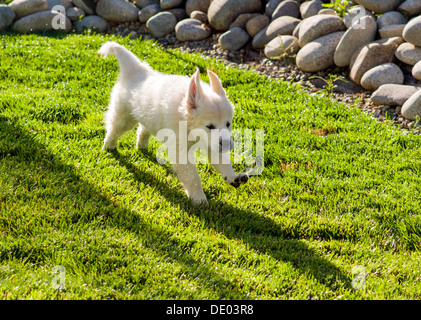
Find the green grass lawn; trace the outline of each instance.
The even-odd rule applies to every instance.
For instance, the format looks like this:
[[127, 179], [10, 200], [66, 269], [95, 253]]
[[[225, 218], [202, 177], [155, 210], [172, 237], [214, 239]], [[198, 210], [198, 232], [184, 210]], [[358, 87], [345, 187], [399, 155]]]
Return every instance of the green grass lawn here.
[[[227, 67], [211, 59], [164, 49], [151, 42], [98, 35], [47, 36], [2, 34], [0, 42], [0, 299], [421, 299], [421, 136], [403, 132], [389, 123], [381, 123], [369, 117], [356, 107], [349, 107], [320, 96], [312, 97], [297, 86]], [[105, 130], [102, 122], [111, 89], [118, 75], [116, 58], [104, 59], [95, 54], [106, 40], [117, 40], [162, 72], [190, 75], [199, 67], [204, 81], [208, 81], [205, 71], [207, 67], [218, 73], [236, 110], [233, 128], [265, 129], [265, 169], [260, 176], [252, 176], [247, 184], [238, 189], [225, 185], [221, 177], [206, 164], [198, 165], [209, 204], [195, 207], [188, 199], [170, 167], [158, 164], [154, 155], [160, 143], [153, 139], [147, 153], [136, 150], [134, 131], [121, 138], [117, 152], [101, 151]], [[65, 289], [55, 288], [53, 268], [59, 265], [65, 267]], [[365, 269], [365, 287], [355, 289], [352, 282], [356, 265]], [[237, 172], [245, 168], [241, 165], [235, 165]]]

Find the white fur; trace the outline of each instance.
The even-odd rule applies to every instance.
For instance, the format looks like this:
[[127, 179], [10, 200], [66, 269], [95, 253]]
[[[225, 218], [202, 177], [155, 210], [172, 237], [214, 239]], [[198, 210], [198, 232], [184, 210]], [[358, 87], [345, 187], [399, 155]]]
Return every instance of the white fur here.
[[[163, 74], [154, 70], [146, 63], [141, 61], [130, 51], [114, 42], [105, 42], [97, 53], [105, 56], [112, 55], [116, 56], [120, 69], [120, 76], [112, 91], [109, 106], [105, 116], [106, 134], [103, 149], [113, 149], [117, 147], [119, 137], [139, 124], [137, 143], [138, 148], [147, 148], [150, 135], [156, 135], [160, 129], [172, 129], [176, 134], [178, 146], [180, 138], [179, 125], [180, 121], [187, 121], [187, 132], [196, 129], [210, 130], [206, 127], [211, 124], [217, 129], [221, 131], [225, 129], [231, 130], [231, 126], [227, 127], [232, 121], [234, 110], [217, 75], [208, 70], [210, 85], [199, 80], [199, 69], [191, 78], [183, 76]], [[173, 164], [175, 171], [188, 196], [196, 203], [206, 201], [201, 182], [194, 163]], [[230, 164], [213, 164], [214, 168], [221, 174], [226, 182], [236, 187], [246, 182], [249, 178], [245, 173], [235, 174]], [[214, 148], [208, 154], [215, 153]]]

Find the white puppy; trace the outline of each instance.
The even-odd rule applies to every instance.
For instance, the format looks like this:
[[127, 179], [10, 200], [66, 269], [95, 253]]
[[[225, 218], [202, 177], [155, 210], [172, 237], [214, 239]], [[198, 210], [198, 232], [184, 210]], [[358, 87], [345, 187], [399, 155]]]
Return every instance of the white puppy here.
[[[106, 133], [103, 149], [116, 149], [119, 137], [139, 124], [137, 143], [138, 148], [147, 148], [150, 135], [157, 135], [161, 129], [171, 129], [175, 134], [177, 147], [183, 145], [192, 146], [193, 142], [186, 141], [189, 133], [195, 129], [201, 129], [207, 132], [208, 156], [213, 166], [222, 176], [225, 182], [237, 187], [249, 180], [246, 173], [235, 174], [230, 161], [222, 161], [223, 156], [232, 146], [232, 141], [230, 135], [234, 110], [217, 75], [211, 71], [207, 71], [210, 81], [210, 85], [201, 81], [198, 69], [191, 78], [184, 76], [163, 74], [154, 70], [146, 63], [141, 61], [131, 52], [122, 46], [114, 42], [105, 42], [97, 53], [104, 55], [114, 55], [118, 59], [120, 70], [120, 76], [112, 91], [109, 107], [105, 117]], [[207, 202], [194, 162], [188, 161], [175, 161], [173, 165], [178, 177], [186, 192], [193, 202]], [[218, 149], [212, 144], [211, 136], [215, 131], [220, 132]], [[180, 123], [185, 123], [187, 128], [187, 136], [181, 132]], [[218, 155], [215, 162], [215, 152]], [[185, 150], [177, 149], [180, 153]], [[182, 158], [179, 154], [177, 159]]]

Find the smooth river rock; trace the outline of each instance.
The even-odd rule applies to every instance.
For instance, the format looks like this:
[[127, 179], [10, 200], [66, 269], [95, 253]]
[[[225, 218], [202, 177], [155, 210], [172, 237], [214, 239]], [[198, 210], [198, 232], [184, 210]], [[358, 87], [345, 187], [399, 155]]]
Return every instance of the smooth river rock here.
[[83, 33], [85, 29], [90, 30], [91, 30], [102, 33], [107, 31], [108, 27], [108, 23], [106, 20], [99, 16], [94, 15], [90, 15], [83, 18], [79, 21], [77, 22], [76, 27], [76, 32], [79, 33]]
[[248, 33], [251, 37], [253, 37], [264, 28], [268, 26], [270, 22], [269, 18], [265, 15], [257, 15], [257, 16], [251, 19], [246, 23], [246, 27], [245, 28]]
[[375, 41], [365, 45], [356, 51], [351, 59], [350, 66], [350, 79], [354, 81], [355, 83], [360, 84], [362, 76], [370, 69], [381, 64], [387, 63], [393, 61], [394, 54], [398, 46], [402, 43], [403, 39], [399, 37], [393, 37], [395, 38], [384, 39]]
[[[34, 13], [24, 17], [18, 20], [12, 25], [12, 29], [20, 33], [31, 33], [49, 31], [55, 30], [65, 32], [67, 33], [71, 31], [72, 24], [69, 18], [62, 14], [55, 11], [47, 10]], [[60, 25], [60, 21], [64, 21], [64, 25]], [[57, 28], [53, 27], [56, 22]]]
[[383, 39], [394, 37], [402, 37], [403, 31], [406, 25], [404, 24], [401, 24], [397, 25], [391, 25], [384, 27], [380, 29], [379, 30], [380, 37]]
[[419, 62], [415, 64], [412, 70], [412, 75], [413, 75], [415, 79], [420, 80], [421, 80], [421, 61], [419, 61]]
[[421, 90], [419, 91], [418, 91], [409, 98], [403, 105], [401, 111], [402, 115], [406, 118], [411, 120], [415, 120], [417, 116], [421, 118]]
[[16, 15], [16, 19], [29, 15], [36, 12], [48, 10], [48, 4], [46, 0], [13, 0], [9, 5], [14, 11]]
[[261, 14], [257, 13], [243, 13], [245, 14], [241, 14], [231, 23], [229, 28], [239, 27], [245, 29], [248, 22], [249, 21], [255, 17], [259, 16]]
[[269, 42], [265, 47], [264, 52], [266, 56], [271, 59], [278, 59], [285, 55], [292, 55], [297, 53], [301, 49], [298, 43], [298, 39], [292, 36], [288, 35], [282, 35], [276, 37]]
[[325, 8], [325, 7], [321, 6], [323, 5], [323, 2], [320, 0], [314, 0], [312, 1], [307, 1], [302, 3], [300, 7], [300, 12], [303, 19], [305, 19], [318, 14], [319, 11]]
[[421, 14], [421, 1], [419, 0], [406, 0], [401, 3], [397, 10], [409, 16], [415, 16]]
[[421, 15], [419, 16], [414, 18], [407, 23], [403, 31], [403, 37], [406, 41], [415, 45], [416, 46], [421, 47]]
[[108, 21], [117, 22], [129, 22], [138, 20], [138, 16], [139, 10], [136, 6], [129, 2], [122, 0], [99, 0], [99, 1], [96, 7], [96, 13]]
[[337, 45], [345, 32], [341, 31], [325, 35], [305, 45], [298, 53], [296, 59], [296, 64], [302, 71], [307, 72], [316, 72], [330, 67], [334, 65], [334, 53]]
[[13, 9], [6, 5], [0, 5], [0, 32], [1, 32], [12, 24], [15, 18], [15, 13]]
[[271, 22], [268, 26], [263, 29], [253, 38], [252, 45], [255, 48], [262, 48], [273, 39], [278, 35], [292, 35], [293, 31], [300, 21], [299, 19], [288, 16], [284, 16], [276, 19]]
[[[360, 6], [355, 6], [349, 9], [345, 15], [344, 14], [343, 20], [346, 27], [349, 28], [357, 21], [361, 20], [362, 18], [366, 16], [370, 16], [374, 19], [376, 20], [376, 18], [374, 14], [364, 8], [363, 6], [359, 5]], [[358, 26], [360, 29], [364, 29], [366, 27], [362, 24]]]
[[77, 21], [82, 18], [85, 17], [85, 13], [83, 10], [83, 9], [76, 7], [72, 7], [65, 10], [66, 14], [66, 15], [72, 22]]
[[300, 16], [300, 7], [299, 2], [298, 2], [294, 0], [287, 0], [283, 1], [277, 6], [272, 15], [272, 19], [275, 19], [282, 16], [291, 16], [297, 18], [301, 17]]
[[404, 85], [390, 84], [386, 84], [379, 87], [376, 91], [372, 93], [371, 97], [371, 101], [376, 105], [397, 105], [401, 106], [415, 93], [420, 90], [421, 90], [421, 86]]
[[239, 50], [240, 49], [247, 43], [250, 38], [249, 34], [244, 30], [243, 29], [238, 27], [235, 27], [231, 29], [220, 35], [218, 39], [218, 42], [222, 49], [233, 51]]
[[400, 3], [400, 0], [354, 0], [354, 2], [365, 7], [367, 9], [372, 11], [376, 13], [384, 13], [390, 11], [392, 11], [398, 7]]
[[146, 25], [149, 30], [154, 37], [156, 38], [160, 38], [174, 31], [177, 21], [176, 17], [171, 13], [169, 12], [160, 12], [147, 20]]
[[94, 13], [94, 5], [93, 0], [72, 0], [74, 6], [82, 9], [88, 15], [93, 15]]
[[240, 14], [245, 13], [250, 13], [257, 12], [260, 10], [262, 3], [260, 0], [215, 0], [211, 2], [208, 11], [208, 18], [209, 22], [213, 28], [220, 31], [224, 31], [228, 30], [230, 25]]
[[210, 5], [211, 0], [187, 0], [185, 8], [187, 13], [187, 15], [190, 15], [194, 11], [201, 11], [206, 13], [207, 12]]
[[399, 12], [395, 11], [389, 11], [380, 16], [377, 20], [377, 23], [378, 29], [391, 25], [402, 24], [406, 24], [407, 20], [404, 15]]
[[150, 4], [152, 5], [148, 5], [141, 9], [138, 14], [138, 18], [139, 22], [144, 23], [146, 23], [147, 20], [156, 14], [160, 12], [161, 12], [161, 8], [159, 4]]
[[410, 65], [414, 65], [418, 62], [421, 61], [421, 47], [418, 47], [410, 43], [406, 42], [400, 45], [397, 49], [395, 53], [395, 56], [401, 61], [405, 63]]
[[335, 15], [317, 15], [308, 18], [304, 20], [300, 27], [299, 34], [299, 43], [302, 48], [308, 43], [327, 34], [345, 30], [346, 28], [341, 18]]
[[388, 84], [403, 84], [404, 80], [404, 75], [402, 71], [396, 64], [392, 63], [387, 63], [375, 67], [367, 71], [363, 76], [361, 80], [361, 86], [367, 90], [374, 91], [378, 89], [381, 85]]
[[160, 5], [162, 10], [167, 10], [178, 7], [179, 6], [182, 4], [183, 0], [160, 0]]
[[211, 30], [207, 26], [203, 24], [199, 21], [194, 19], [186, 19], [177, 23], [175, 27], [175, 31], [177, 40], [182, 41], [194, 41], [203, 40], [207, 38], [211, 35]]
[[[373, 17], [369, 16], [365, 16], [359, 21], [355, 21], [354, 25], [346, 31], [339, 43], [335, 51], [334, 57], [334, 61], [337, 66], [342, 67], [348, 66], [354, 53], [357, 49], [363, 45], [374, 41], [376, 34], [377, 28], [376, 21]], [[357, 24], [361, 24], [362, 22], [365, 26], [365, 28], [356, 28]]]

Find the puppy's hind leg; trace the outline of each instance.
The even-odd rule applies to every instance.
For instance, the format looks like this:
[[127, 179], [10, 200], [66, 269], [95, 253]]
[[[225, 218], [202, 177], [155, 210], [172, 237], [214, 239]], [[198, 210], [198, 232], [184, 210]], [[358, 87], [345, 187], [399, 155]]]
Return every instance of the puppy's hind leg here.
[[122, 110], [117, 111], [115, 106], [111, 106], [107, 112], [105, 121], [106, 125], [106, 135], [104, 140], [103, 149], [110, 150], [115, 149], [118, 143], [118, 139], [125, 133], [133, 129], [136, 124], [135, 120], [131, 114]]
[[149, 140], [151, 134], [149, 132], [142, 124], [139, 124], [139, 126], [137, 130], [137, 148], [140, 149], [144, 149], [144, 150], [148, 148]]

